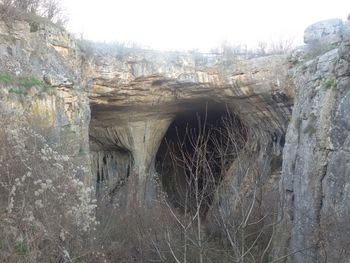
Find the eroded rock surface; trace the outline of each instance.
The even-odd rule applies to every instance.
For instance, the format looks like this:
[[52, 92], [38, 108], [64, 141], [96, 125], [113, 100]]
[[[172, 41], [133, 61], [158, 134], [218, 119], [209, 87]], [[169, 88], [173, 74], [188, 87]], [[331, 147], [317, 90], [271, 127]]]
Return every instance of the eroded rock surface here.
[[[348, 262], [349, 231], [349, 193], [348, 189], [350, 172], [349, 161], [349, 118], [347, 112], [349, 108], [350, 84], [349, 51], [349, 21], [339, 25], [339, 21], [332, 20], [320, 23], [317, 27], [327, 25], [337, 25], [337, 41], [342, 40], [339, 46], [324, 53], [305, 61], [294, 69], [294, 81], [296, 85], [296, 97], [291, 122], [288, 129], [284, 151], [282, 180], [281, 181], [281, 197], [282, 207], [280, 211], [282, 223], [279, 227], [276, 248], [280, 245], [285, 250], [278, 256], [294, 253], [291, 257], [286, 258], [286, 262]], [[328, 41], [329, 35], [316, 33], [321, 43], [323, 36]]]
[[310, 44], [321, 43], [325, 45], [329, 45], [336, 44], [340, 43], [342, 41], [343, 27], [343, 23], [341, 19], [334, 19], [330, 20], [327, 20], [318, 22], [311, 25], [305, 30], [304, 36], [304, 40], [305, 44]]
[[[208, 102], [214, 102], [226, 105], [228, 110], [238, 116], [248, 129], [249, 142], [246, 148], [251, 150], [253, 155], [261, 150], [264, 161], [269, 163], [271, 158], [271, 150], [267, 151], [265, 147], [271, 148], [284, 134], [289, 119], [294, 91], [287, 76], [288, 63], [285, 56], [273, 56], [248, 59], [240, 59], [224, 64], [222, 57], [195, 56], [184, 53], [163, 53], [151, 51], [141, 53], [133, 53], [120, 59], [114, 57], [107, 53], [95, 53], [89, 61], [89, 71], [93, 81], [90, 94], [92, 115], [90, 130], [90, 135], [92, 139], [92, 150], [101, 152], [106, 149], [124, 153], [130, 157], [130, 172], [136, 173], [139, 182], [144, 182], [154, 175], [154, 163], [157, 150], [163, 137], [169, 126], [177, 115], [201, 108]], [[120, 175], [120, 180], [125, 180], [129, 175]], [[96, 168], [104, 165], [96, 163]], [[280, 155], [281, 151], [277, 149], [276, 154]], [[249, 158], [249, 154], [245, 153], [245, 158]], [[141, 199], [146, 197], [142, 194]]]
[[[154, 164], [158, 148], [169, 126], [178, 115], [201, 108], [208, 102], [215, 102], [226, 106], [227, 110], [238, 116], [247, 129], [249, 139], [246, 148], [253, 154], [260, 152], [261, 158], [270, 162], [270, 150], [265, 157], [266, 148], [281, 148], [279, 141], [283, 136], [289, 119], [294, 91], [286, 73], [289, 66], [285, 56], [275, 56], [252, 58], [237, 58], [232, 61], [217, 55], [208, 55], [174, 52], [161, 52], [146, 50], [130, 50], [118, 55], [92, 47], [91, 52], [82, 51], [67, 32], [49, 24], [34, 24], [24, 21], [15, 21], [11, 25], [1, 22], [1, 71], [19, 77], [32, 76], [46, 83], [56, 90], [52, 95], [46, 94], [38, 98], [30, 95], [22, 104], [15, 95], [9, 95], [10, 86], [3, 95], [12, 103], [29, 112], [33, 112], [33, 118], [38, 118], [40, 124], [53, 133], [57, 133], [55, 141], [62, 143], [63, 149], [79, 159], [85, 158], [89, 151], [86, 143], [90, 140], [93, 175], [86, 180], [105, 193], [124, 192], [123, 197], [131, 192], [130, 187], [135, 188], [137, 200], [154, 199], [156, 192], [153, 176], [155, 175]], [[90, 118], [90, 111], [87, 105], [88, 96], [90, 100], [91, 117], [89, 139], [87, 135], [87, 128]], [[133, 174], [138, 187], [128, 186], [128, 179]], [[280, 149], [274, 152], [280, 156]], [[249, 158], [250, 154], [246, 153], [244, 158]]]
[[[245, 58], [236, 57], [232, 60], [221, 56], [174, 52], [161, 52], [146, 50], [128, 50], [122, 53], [105, 52], [93, 46], [89, 51], [80, 49], [76, 41], [63, 30], [51, 25], [36, 25], [23, 21], [16, 21], [10, 25], [0, 21], [0, 71], [18, 77], [33, 76], [51, 86], [55, 91], [38, 95], [35, 88], [29, 91], [29, 96], [21, 96], [10, 93], [11, 86], [5, 84], [0, 92], [0, 97], [8, 106], [26, 112], [34, 127], [46, 132], [48, 138], [75, 162], [81, 164], [84, 171], [89, 170], [91, 160], [91, 172], [82, 172], [81, 176], [87, 184], [95, 186], [99, 199], [107, 198], [119, 206], [127, 206], [136, 200], [139, 204], [151, 205], [162, 189], [158, 184], [155, 161], [159, 147], [170, 126], [177, 117], [205, 109], [207, 105], [220, 105], [238, 118], [241, 124], [236, 134], [244, 135], [244, 143], [229, 168], [217, 191], [212, 209], [208, 213], [208, 222], [215, 217], [216, 209], [224, 210], [226, 214], [234, 215], [239, 202], [245, 198], [248, 204], [256, 198], [260, 211], [269, 211], [273, 216], [280, 203], [279, 217], [274, 235], [273, 253], [276, 259], [281, 257], [290, 262], [316, 262], [326, 259], [332, 262], [346, 262], [350, 211], [348, 190], [350, 169], [348, 164], [350, 148], [349, 143], [350, 120], [347, 114], [350, 102], [349, 86], [350, 40], [349, 21], [331, 20], [312, 25], [305, 32], [306, 49], [294, 57], [281, 55]], [[296, 102], [292, 114], [293, 98]], [[282, 150], [284, 151], [282, 176]]]
[[[45, 136], [55, 149], [59, 149], [60, 153], [71, 157], [71, 161], [81, 168], [79, 173], [81, 178], [88, 184], [92, 184], [90, 175], [89, 144], [88, 133], [90, 118], [90, 112], [89, 101], [83, 89], [85, 85], [81, 75], [81, 53], [74, 39], [65, 31], [51, 24], [38, 24], [34, 27], [31, 22], [15, 20], [11, 23], [0, 21], [0, 62], [1, 82], [0, 99], [10, 109], [25, 113], [29, 121], [37, 132]], [[29, 85], [29, 81], [37, 84]], [[9, 77], [12, 81], [6, 81]]]

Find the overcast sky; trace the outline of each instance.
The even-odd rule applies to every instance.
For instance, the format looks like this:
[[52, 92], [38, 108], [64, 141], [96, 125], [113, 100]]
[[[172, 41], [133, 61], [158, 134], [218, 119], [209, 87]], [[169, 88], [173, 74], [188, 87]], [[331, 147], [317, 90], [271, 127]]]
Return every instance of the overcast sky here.
[[332, 18], [340, 18], [345, 20], [350, 11], [350, 0], [63, 0], [63, 4], [69, 17], [68, 29], [73, 33], [82, 34], [86, 39], [111, 42], [115, 41], [124, 42], [135, 42], [143, 46], [161, 50], [186, 50], [197, 49], [201, 51], [207, 51], [225, 41], [235, 44], [247, 44], [251, 46], [261, 41], [269, 41], [281, 38], [294, 38], [296, 43], [301, 43], [305, 27], [317, 21]]

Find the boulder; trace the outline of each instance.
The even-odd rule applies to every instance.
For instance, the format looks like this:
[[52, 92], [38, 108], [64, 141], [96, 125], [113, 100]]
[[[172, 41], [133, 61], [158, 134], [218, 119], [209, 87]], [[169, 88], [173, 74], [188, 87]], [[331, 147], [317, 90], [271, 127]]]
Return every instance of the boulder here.
[[305, 44], [337, 44], [341, 42], [342, 38], [342, 30], [343, 24], [341, 19], [329, 19], [331, 20], [326, 20], [315, 23], [306, 28], [305, 32], [304, 33], [304, 40]]

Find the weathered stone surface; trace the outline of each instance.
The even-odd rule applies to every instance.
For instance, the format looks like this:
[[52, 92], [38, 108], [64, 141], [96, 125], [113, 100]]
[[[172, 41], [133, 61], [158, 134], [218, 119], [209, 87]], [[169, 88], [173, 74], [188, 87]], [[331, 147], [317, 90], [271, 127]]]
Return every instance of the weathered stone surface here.
[[[213, 203], [230, 214], [237, 207], [239, 198], [246, 198], [250, 202], [252, 187], [257, 189], [259, 208], [274, 214], [278, 201], [281, 205], [273, 249], [275, 259], [282, 257], [288, 262], [317, 262], [326, 259], [330, 262], [346, 262], [349, 224], [349, 181], [350, 121], [347, 113], [350, 106], [350, 35], [349, 21], [331, 20], [314, 24], [305, 31], [305, 42], [311, 46], [315, 44], [330, 45], [330, 49], [304, 61], [309, 54], [303, 49], [289, 57], [277, 56], [229, 60], [220, 56], [173, 52], [161, 52], [146, 50], [129, 50], [117, 54], [93, 48], [90, 53], [80, 50], [76, 42], [63, 30], [51, 25], [40, 25], [34, 28], [27, 22], [17, 20], [10, 26], [0, 21], [0, 73], [12, 73], [16, 77], [33, 76], [55, 88], [54, 92], [36, 97], [34, 87], [27, 98], [8, 93], [11, 87], [4, 85], [0, 92], [0, 98], [12, 107], [25, 111], [35, 127], [45, 132], [52, 143], [61, 146], [62, 152], [71, 156], [73, 161], [87, 168], [91, 162], [92, 175], [88, 172], [81, 173], [87, 184], [96, 185], [97, 194], [102, 198], [109, 198], [119, 205], [128, 207], [135, 199], [141, 204], [150, 204], [157, 196], [155, 160], [159, 146], [168, 128], [177, 116], [201, 108], [209, 101], [222, 105], [241, 120], [247, 140], [230, 166]], [[208, 214], [208, 219], [216, 213], [213, 208]], [[283, 172], [281, 178], [281, 161], [283, 148]], [[291, 112], [294, 96], [296, 98], [292, 117]], [[286, 137], [286, 126], [290, 123]], [[288, 71], [292, 63], [295, 67]]]
[[[256, 138], [248, 142], [252, 145], [246, 147], [252, 155], [259, 154], [256, 149], [261, 149], [260, 156], [265, 156], [261, 162], [256, 163], [258, 167], [266, 162], [270, 162], [271, 154], [269, 150], [273, 143], [274, 138], [283, 136], [290, 114], [292, 99], [294, 95], [293, 87], [289, 81], [286, 73], [289, 66], [285, 56], [275, 56], [233, 61], [229, 65], [221, 63], [223, 58], [209, 59], [202, 55], [201, 61], [190, 54], [172, 53], [163, 53], [152, 51], [143, 51], [117, 59], [109, 54], [95, 54], [89, 62], [89, 71], [93, 80], [90, 94], [92, 114], [90, 133], [92, 140], [92, 149], [98, 151], [104, 148], [117, 148], [122, 151], [131, 153], [133, 162], [130, 170], [138, 175], [142, 187], [143, 178], [154, 174], [154, 160], [160, 143], [170, 124], [176, 116], [211, 101], [227, 104], [228, 109], [238, 116], [249, 129], [249, 136]], [[250, 158], [250, 154], [244, 153], [245, 159]], [[242, 178], [237, 175], [236, 180], [243, 182]]]
[[[350, 62], [350, 21], [346, 21], [344, 24], [343, 29], [343, 40], [338, 50], [340, 58], [344, 59], [343, 60], [342, 63], [348, 63], [349, 60]], [[342, 68], [338, 69], [337, 68], [337, 72], [339, 76], [339, 72]], [[349, 70], [345, 70], [348, 72], [349, 72]], [[343, 73], [346, 74], [346, 72]]]
[[[90, 118], [89, 100], [82, 90], [84, 86], [80, 73], [81, 55], [76, 43], [67, 32], [50, 24], [41, 24], [33, 31], [29, 22], [15, 20], [10, 24], [0, 21], [0, 75], [9, 75], [13, 78], [35, 78], [35, 81], [45, 83], [50, 86], [46, 91], [41, 91], [41, 87], [31, 87], [27, 95], [16, 95], [10, 92], [11, 89], [23, 90], [27, 88], [1, 81], [0, 99], [9, 107], [25, 113], [32, 126], [50, 142], [52, 147], [60, 150], [61, 154], [68, 155], [77, 166], [82, 168], [79, 174], [87, 184], [92, 185], [89, 168], [90, 164], [89, 157], [89, 142], [88, 133]], [[65, 47], [66, 51], [62, 52], [56, 47]]]
[[[0, 71], [12, 74], [19, 77], [32, 76], [55, 88], [54, 94], [38, 98], [30, 97], [31, 102], [20, 102], [16, 96], [10, 96], [5, 92], [4, 97], [19, 107], [32, 112], [29, 116], [37, 121], [39, 126], [48, 130], [53, 142], [62, 142], [64, 151], [75, 157], [86, 165], [86, 156], [89, 152], [88, 141], [90, 142], [93, 177], [89, 176], [86, 181], [107, 193], [118, 189], [120, 198], [125, 198], [130, 192], [140, 200], [155, 198], [156, 192], [153, 180], [155, 156], [164, 134], [175, 117], [209, 101], [219, 102], [239, 117], [249, 129], [249, 136], [256, 138], [248, 142], [249, 152], [263, 156], [274, 143], [274, 139], [282, 137], [289, 119], [294, 90], [288, 79], [286, 72], [289, 65], [284, 56], [275, 56], [229, 61], [221, 56], [173, 52], [161, 52], [145, 50], [129, 50], [118, 55], [93, 47], [90, 53], [81, 51], [74, 40], [63, 30], [49, 24], [39, 24], [35, 27], [24, 21], [15, 21], [11, 27], [5, 23], [0, 23], [0, 46], [1, 56]], [[87, 133], [90, 114], [86, 97], [90, 98], [91, 117], [89, 139]], [[128, 183], [130, 175], [135, 175], [132, 185]], [[249, 154], [244, 154], [245, 158], [249, 158]], [[271, 145], [267, 148], [261, 145]]]
[[327, 20], [318, 22], [309, 26], [305, 31], [304, 36], [304, 42], [307, 44], [325, 43], [330, 44], [336, 44], [341, 42], [342, 38], [342, 28], [343, 24], [341, 19], [330, 19], [332, 20]]
[[[344, 50], [347, 43], [345, 39], [338, 49], [334, 49], [314, 58], [310, 61], [298, 66], [293, 73], [297, 92], [291, 122], [288, 129], [283, 157], [283, 170], [280, 190], [282, 206], [280, 211], [281, 223], [278, 232], [275, 247], [281, 249], [277, 254], [276, 258], [292, 253], [291, 257], [285, 258], [285, 262], [348, 262], [349, 208], [347, 189], [348, 188], [350, 171], [348, 166], [349, 160], [348, 148], [349, 130], [349, 120], [347, 112], [350, 106], [349, 95], [350, 80], [349, 75], [348, 57]], [[331, 24], [338, 25], [336, 20]], [[326, 41], [333, 41], [332, 38]]]
[[[127, 206], [136, 199], [140, 203], [149, 203], [157, 197], [157, 189], [155, 181], [155, 158], [160, 144], [169, 126], [177, 115], [201, 108], [208, 102], [215, 102], [227, 106], [228, 110], [238, 116], [247, 129], [248, 137], [246, 149], [240, 156], [241, 162], [254, 163], [254, 171], [267, 166], [261, 174], [261, 188], [266, 187], [271, 173], [270, 164], [273, 156], [281, 156], [281, 149], [284, 145], [279, 143], [284, 134], [290, 116], [294, 90], [287, 75], [288, 63], [285, 56], [273, 56], [229, 61], [223, 57], [187, 53], [132, 50], [119, 55], [93, 48], [91, 53], [82, 52], [68, 33], [51, 25], [39, 25], [33, 29], [28, 22], [17, 21], [11, 27], [4, 23], [0, 23], [0, 71], [12, 74], [19, 77], [32, 76], [55, 88], [55, 93], [38, 98], [31, 96], [22, 101], [18, 96], [8, 94], [9, 86], [2, 95], [9, 103], [28, 112], [33, 124], [46, 130], [52, 143], [60, 145], [63, 153], [70, 155], [74, 161], [86, 168], [89, 162], [86, 158], [90, 152], [92, 175], [83, 175], [86, 183], [96, 186], [97, 194], [102, 198], [112, 198], [118, 205]], [[235, 162], [225, 183], [234, 186], [236, 192], [247, 188], [253, 175], [242, 173]], [[228, 196], [225, 206], [230, 209], [229, 204], [235, 203], [235, 196], [223, 186], [222, 195]], [[90, 110], [87, 103], [88, 96], [90, 100]], [[90, 129], [87, 135], [88, 124]]]

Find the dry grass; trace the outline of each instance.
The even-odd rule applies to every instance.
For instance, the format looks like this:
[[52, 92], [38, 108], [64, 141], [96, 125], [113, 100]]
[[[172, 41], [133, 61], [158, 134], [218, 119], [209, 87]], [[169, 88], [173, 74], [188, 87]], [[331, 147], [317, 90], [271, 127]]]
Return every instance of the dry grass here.
[[[208, 207], [206, 198], [217, 190], [217, 181], [211, 169], [212, 164], [220, 165], [222, 173], [228, 173], [230, 160], [227, 156], [236, 156], [245, 138], [237, 138], [232, 125], [237, 128], [237, 123], [227, 123], [224, 130], [219, 131], [224, 137], [215, 139], [209, 136], [213, 131], [202, 130], [199, 137], [189, 137], [195, 147], [190, 153], [182, 148], [182, 154], [172, 159], [180, 163], [190, 172], [186, 182], [187, 188], [178, 192], [185, 193], [183, 207], [175, 209], [163, 195], [153, 202], [153, 207], [142, 207], [136, 202], [128, 208], [128, 212], [123, 208], [117, 207], [107, 199], [105, 203], [101, 202], [97, 209], [101, 219], [100, 225], [95, 217], [97, 203], [94, 199], [94, 190], [86, 186], [79, 180], [77, 175], [83, 167], [76, 167], [68, 156], [62, 154], [28, 123], [25, 112], [19, 112], [0, 101], [0, 116], [2, 123], [0, 130], [0, 262], [21, 262], [25, 263], [44, 262], [174, 262], [233, 262], [237, 261], [252, 262], [265, 258], [264, 254], [269, 248], [273, 220], [267, 224], [262, 224], [266, 218], [264, 214], [256, 216], [257, 206], [257, 185], [241, 207], [241, 217], [231, 217], [218, 207], [216, 217], [211, 217], [219, 228], [209, 228], [205, 217]], [[208, 156], [209, 142], [216, 146], [214, 152]], [[202, 187], [197, 187], [200, 180]]]
[[14, 110], [0, 102], [0, 116], [2, 123], [0, 131], [0, 262], [87, 262], [85, 257], [89, 256], [89, 249], [93, 244], [94, 229], [97, 223], [95, 216], [95, 202], [92, 197], [94, 190], [86, 186], [75, 176], [82, 167], [74, 167], [69, 157], [61, 154], [52, 147], [43, 136], [32, 129], [26, 118], [25, 113]]

